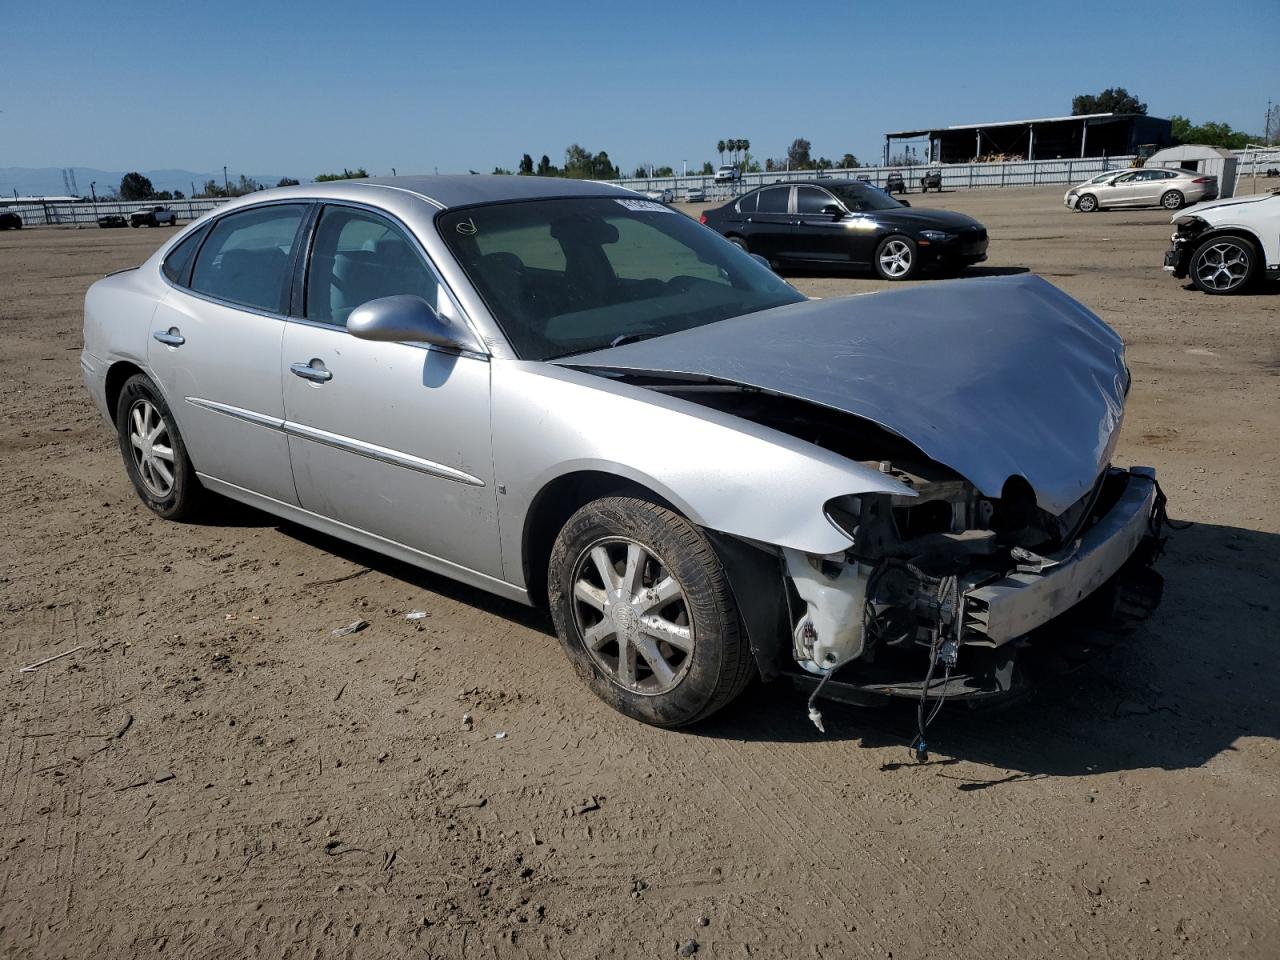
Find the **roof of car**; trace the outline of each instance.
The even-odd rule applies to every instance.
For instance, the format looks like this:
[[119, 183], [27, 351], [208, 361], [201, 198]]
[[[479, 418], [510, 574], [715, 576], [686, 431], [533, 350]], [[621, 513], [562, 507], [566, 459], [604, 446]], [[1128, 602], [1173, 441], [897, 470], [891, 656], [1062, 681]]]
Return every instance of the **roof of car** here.
[[547, 198], [634, 195], [633, 191], [615, 185], [589, 180], [509, 175], [437, 175], [433, 176], [405, 176], [370, 178], [349, 182], [355, 185], [390, 187], [418, 195], [446, 209], [477, 204]]

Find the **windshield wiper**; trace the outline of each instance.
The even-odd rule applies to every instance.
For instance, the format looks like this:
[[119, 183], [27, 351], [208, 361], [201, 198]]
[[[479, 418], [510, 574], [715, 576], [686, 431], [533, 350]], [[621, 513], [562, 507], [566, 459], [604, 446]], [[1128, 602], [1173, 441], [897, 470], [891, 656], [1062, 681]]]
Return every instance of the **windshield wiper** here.
[[650, 332], [644, 333], [630, 333], [622, 334], [616, 337], [610, 342], [609, 346], [614, 347], [656, 337], [660, 334]]

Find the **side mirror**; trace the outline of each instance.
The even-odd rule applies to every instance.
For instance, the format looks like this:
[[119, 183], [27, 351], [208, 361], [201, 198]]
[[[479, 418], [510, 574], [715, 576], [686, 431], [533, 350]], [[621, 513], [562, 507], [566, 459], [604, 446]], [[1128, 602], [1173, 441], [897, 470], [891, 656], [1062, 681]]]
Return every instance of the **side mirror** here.
[[347, 320], [347, 332], [358, 338], [371, 341], [425, 343], [443, 347], [475, 351], [479, 349], [472, 334], [460, 324], [441, 316], [422, 298], [414, 295], [395, 295], [369, 301], [354, 309]]
[[838, 219], [844, 215], [844, 211], [839, 206], [833, 205], [826, 205], [821, 209], [821, 213], [832, 217]]
[[906, 198], [901, 198], [897, 201], [904, 207], [910, 207], [911, 203]]

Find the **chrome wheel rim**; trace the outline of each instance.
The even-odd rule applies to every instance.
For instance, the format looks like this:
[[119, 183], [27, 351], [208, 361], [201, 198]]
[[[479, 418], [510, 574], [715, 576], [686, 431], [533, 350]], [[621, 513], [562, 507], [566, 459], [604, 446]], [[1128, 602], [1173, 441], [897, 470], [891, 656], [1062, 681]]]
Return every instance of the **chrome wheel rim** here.
[[129, 412], [130, 446], [137, 473], [147, 491], [158, 499], [165, 499], [172, 493], [174, 486], [174, 452], [168, 424], [152, 402], [144, 398], [134, 402]]
[[1236, 244], [1224, 242], [1214, 244], [1198, 256], [1195, 268], [1195, 276], [1205, 286], [1211, 289], [1220, 291], [1229, 290], [1240, 285], [1247, 277], [1250, 265], [1247, 252]]
[[1087, 196], [1082, 198], [1078, 202], [1078, 208], [1083, 211], [1087, 212], [1092, 211], [1097, 202], [1091, 197]]
[[1168, 209], [1178, 209], [1181, 205], [1181, 201], [1176, 193], [1170, 193], [1165, 195], [1163, 202], [1163, 206]]
[[588, 655], [613, 683], [630, 692], [648, 696], [664, 694], [678, 686], [690, 669], [695, 640], [688, 603], [683, 588], [654, 552], [633, 540], [620, 537], [599, 540], [581, 553], [574, 568], [573, 605], [576, 624]]
[[904, 240], [891, 240], [885, 245], [880, 254], [879, 261], [882, 270], [886, 275], [896, 278], [906, 275], [911, 268], [912, 254], [910, 246]]

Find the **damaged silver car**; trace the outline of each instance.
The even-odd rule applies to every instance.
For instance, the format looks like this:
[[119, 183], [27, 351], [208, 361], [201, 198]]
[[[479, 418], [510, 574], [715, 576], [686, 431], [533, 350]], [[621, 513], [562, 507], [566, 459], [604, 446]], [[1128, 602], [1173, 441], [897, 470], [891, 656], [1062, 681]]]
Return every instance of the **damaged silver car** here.
[[1045, 659], [1074, 659], [1095, 627], [1124, 625], [1148, 614], [1160, 597], [1160, 578], [1149, 568], [1158, 551], [1163, 500], [1151, 469], [1111, 465], [1130, 380], [1119, 336], [1081, 305], [1037, 277], [980, 278], [811, 302], [746, 253], [672, 208], [607, 185], [565, 180], [470, 176], [353, 181], [269, 190], [225, 205], [187, 228], [140, 267], [97, 281], [86, 295], [83, 373], [91, 395], [117, 432], [125, 468], [144, 503], [163, 518], [193, 517], [210, 491], [512, 599], [547, 605], [572, 665], [589, 687], [624, 714], [661, 726], [688, 725], [730, 703], [754, 677], [790, 677], [812, 697], [992, 698], [1017, 691]]

